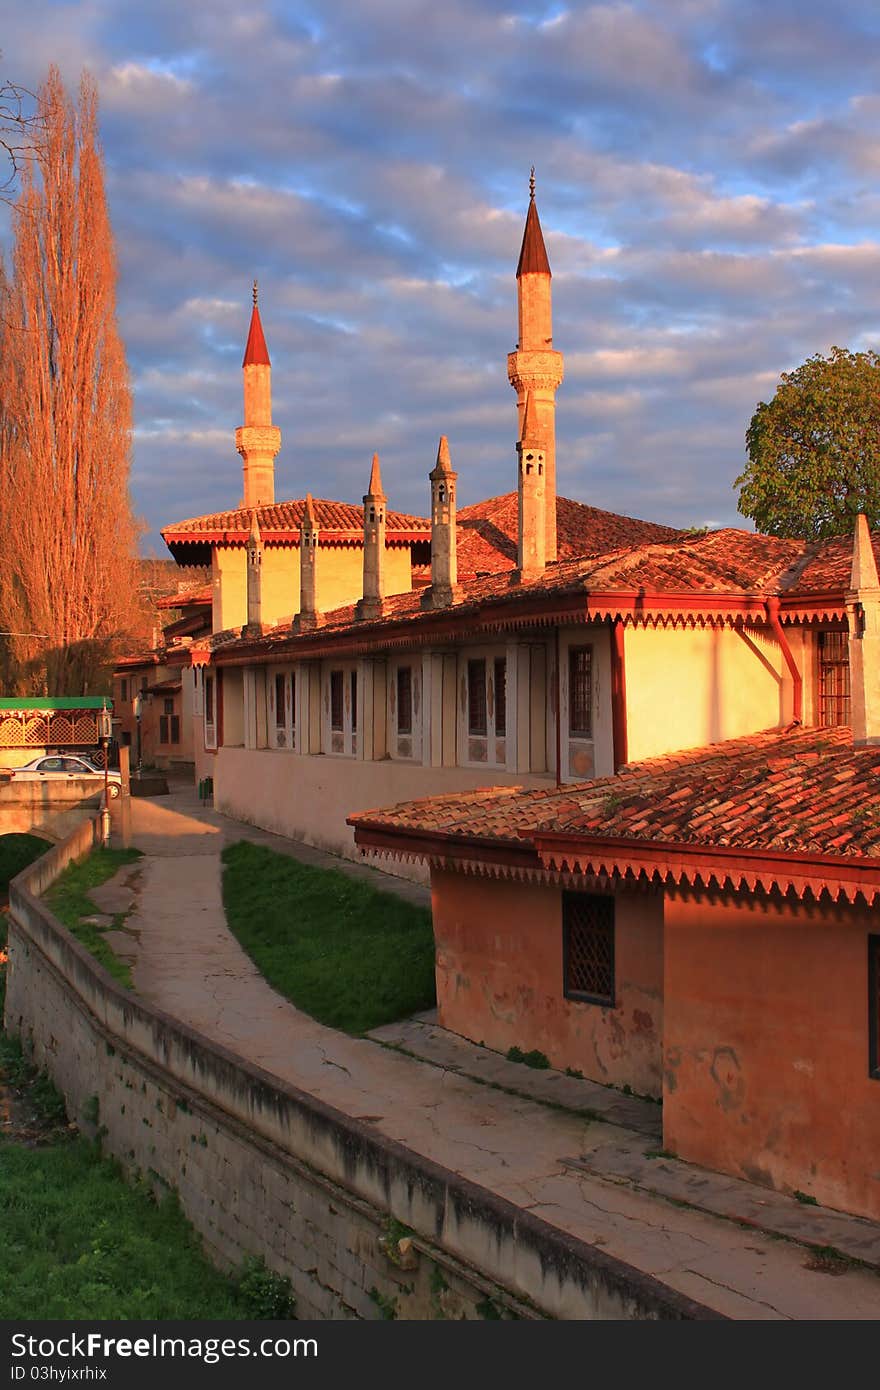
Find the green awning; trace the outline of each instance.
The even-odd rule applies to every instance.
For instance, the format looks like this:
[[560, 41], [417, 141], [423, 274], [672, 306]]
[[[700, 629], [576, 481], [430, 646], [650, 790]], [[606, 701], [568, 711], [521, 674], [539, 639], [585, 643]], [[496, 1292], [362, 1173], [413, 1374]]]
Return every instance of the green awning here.
[[28, 699], [0, 698], [0, 712], [32, 711], [93, 710], [99, 710], [105, 706], [112, 707], [112, 698], [108, 696], [78, 697], [45, 697]]

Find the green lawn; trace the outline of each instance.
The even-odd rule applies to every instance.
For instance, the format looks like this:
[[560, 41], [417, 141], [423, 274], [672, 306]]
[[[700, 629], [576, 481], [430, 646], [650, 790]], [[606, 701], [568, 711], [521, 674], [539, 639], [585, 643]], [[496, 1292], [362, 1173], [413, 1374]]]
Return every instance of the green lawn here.
[[224, 849], [223, 897], [229, 926], [269, 983], [289, 1000], [321, 1022], [356, 1035], [432, 1006], [435, 1001], [433, 932], [430, 912], [335, 871], [312, 868], [262, 846], [241, 842]]
[[14, 877], [51, 847], [51, 842], [36, 835], [25, 833], [0, 834], [0, 895], [6, 895], [9, 883]]
[[97, 848], [83, 859], [69, 865], [45, 894], [45, 901], [55, 915], [115, 979], [128, 988], [132, 986], [130, 968], [115, 955], [105, 938], [105, 931], [123, 927], [125, 914], [115, 914], [112, 926], [107, 928], [98, 927], [84, 920], [99, 913], [98, 907], [88, 896], [89, 890], [110, 880], [121, 867], [140, 858], [141, 852], [135, 849], [113, 849]]
[[0, 1141], [0, 1225], [3, 1231], [3, 1258], [0, 1262], [0, 1319], [240, 1319], [291, 1316], [290, 1285], [251, 1260], [235, 1278], [221, 1274], [202, 1255], [197, 1238], [172, 1194], [157, 1202], [146, 1182], [129, 1185], [116, 1162], [101, 1157], [97, 1146], [76, 1134], [66, 1122], [63, 1102], [48, 1080], [27, 1063], [17, 1042], [0, 1034], [0, 1089], [11, 1133], [19, 1139]]

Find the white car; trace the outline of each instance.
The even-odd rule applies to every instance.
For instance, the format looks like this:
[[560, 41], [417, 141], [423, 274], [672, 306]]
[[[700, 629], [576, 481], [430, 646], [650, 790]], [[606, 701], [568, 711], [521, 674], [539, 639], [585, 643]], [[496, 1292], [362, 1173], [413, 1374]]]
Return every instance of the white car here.
[[[23, 766], [5, 770], [3, 776], [12, 781], [44, 781], [97, 779], [102, 789], [104, 782], [104, 771], [82, 756], [66, 754], [42, 755]], [[119, 772], [111, 770], [107, 776], [109, 798], [114, 799], [121, 793], [121, 776]]]

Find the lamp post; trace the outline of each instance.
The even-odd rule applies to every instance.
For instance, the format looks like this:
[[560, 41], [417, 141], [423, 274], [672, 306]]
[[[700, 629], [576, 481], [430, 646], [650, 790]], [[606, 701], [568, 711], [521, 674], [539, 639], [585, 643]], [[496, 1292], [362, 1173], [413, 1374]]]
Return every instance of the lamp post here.
[[110, 838], [109, 781], [109, 746], [112, 735], [112, 720], [110, 711], [105, 702], [98, 716], [99, 738], [103, 751], [104, 759], [104, 792], [101, 816], [101, 836], [104, 847], [109, 846]]

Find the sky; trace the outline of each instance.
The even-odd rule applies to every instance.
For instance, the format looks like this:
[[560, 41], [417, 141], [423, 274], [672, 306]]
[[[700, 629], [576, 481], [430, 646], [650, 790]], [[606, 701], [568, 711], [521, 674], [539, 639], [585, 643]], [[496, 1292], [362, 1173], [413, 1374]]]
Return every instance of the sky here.
[[506, 355], [516, 340], [515, 270], [534, 163], [538, 205], [553, 273], [554, 346], [565, 354], [565, 380], [557, 396], [558, 491], [594, 505], [674, 525], [741, 525], [733, 482], [745, 464], [744, 434], [757, 402], [771, 398], [780, 374], [833, 345], [876, 349], [880, 335], [880, 12], [874, 0], [651, 0], [569, 5], [511, 0], [150, 0], [34, 0], [6, 3], [0, 24], [1, 76], [36, 88], [54, 61], [72, 88], [85, 67], [98, 79], [109, 199], [119, 258], [118, 314], [134, 385], [133, 503], [147, 525], [145, 548], [163, 554], [160, 525], [239, 504], [242, 474], [232, 435], [242, 416], [240, 367], [255, 276], [273, 368], [274, 417], [282, 432], [275, 497], [314, 495], [360, 502], [377, 450], [390, 507], [426, 514], [438, 436], [448, 435], [462, 505], [516, 487], [516, 399], [506, 379]]

